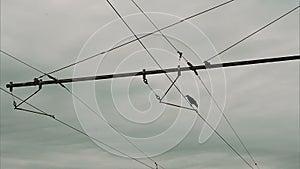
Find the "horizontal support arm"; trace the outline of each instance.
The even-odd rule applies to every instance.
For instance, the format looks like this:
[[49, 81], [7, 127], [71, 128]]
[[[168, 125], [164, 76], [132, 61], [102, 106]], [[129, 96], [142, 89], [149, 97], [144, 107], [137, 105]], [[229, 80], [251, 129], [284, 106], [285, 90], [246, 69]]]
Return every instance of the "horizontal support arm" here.
[[[38, 81], [15, 83], [10, 82], [10, 83], [5, 86], [8, 88], [21, 87], [36, 86], [40, 84], [43, 85], [58, 84], [78, 82], [84, 81], [101, 80], [108, 79], [121, 78], [137, 76], [142, 76], [143, 74], [150, 75], [154, 75], [166, 73], [178, 72], [178, 68], [176, 67], [177, 68], [172, 68], [161, 70], [160, 69], [154, 70], [149, 70], [144, 72], [142, 71], [123, 73], [111, 74], [94, 76], [82, 77], [68, 78], [64, 79], [52, 80], [42, 81], [38, 83], [36, 82]], [[265, 63], [279, 62], [295, 60], [299, 60], [300, 59], [300, 55], [293, 55], [289, 56], [279, 57], [274, 58], [258, 59], [242, 61], [238, 61], [222, 63], [214, 64], [210, 64], [194, 66], [193, 69], [197, 70], [206, 69], [222, 68], [239, 66], [250, 65]], [[182, 67], [181, 66], [180, 71], [191, 71], [191, 67]]]

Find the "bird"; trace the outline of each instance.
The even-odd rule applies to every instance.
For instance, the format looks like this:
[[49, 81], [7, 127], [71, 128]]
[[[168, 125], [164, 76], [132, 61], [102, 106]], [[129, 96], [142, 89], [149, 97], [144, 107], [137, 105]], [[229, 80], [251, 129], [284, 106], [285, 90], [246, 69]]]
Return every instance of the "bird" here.
[[187, 98], [190, 103], [190, 104], [195, 105], [198, 109], [198, 105], [196, 100], [192, 97], [188, 95], [184, 96]]
[[187, 62], [188, 65], [191, 71], [192, 69], [197, 76], [198, 76], [198, 73], [194, 66], [189, 62]]

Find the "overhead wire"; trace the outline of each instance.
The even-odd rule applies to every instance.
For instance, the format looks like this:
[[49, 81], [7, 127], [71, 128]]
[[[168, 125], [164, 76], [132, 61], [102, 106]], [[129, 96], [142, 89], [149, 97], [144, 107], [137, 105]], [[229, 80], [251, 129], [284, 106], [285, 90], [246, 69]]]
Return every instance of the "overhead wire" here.
[[[120, 131], [120, 130], [115, 127], [111, 124], [105, 119], [100, 115], [92, 108], [85, 102], [79, 97], [76, 95], [68, 88], [57, 80], [61, 87], [65, 89], [67, 92], [73, 96], [87, 108], [99, 118], [101, 119], [115, 131], [124, 139], [136, 149], [143, 154], [151, 161], [154, 163], [158, 163], [149, 156], [140, 148], [131, 141], [123, 134]], [[31, 68], [45, 75], [49, 75], [44, 72], [38, 69], [23, 61], [14, 56], [13, 55], [3, 51], [0, 52], [2, 52], [8, 56]], [[23, 109], [18, 108], [19, 106], [24, 103], [30, 98], [34, 95], [39, 91], [41, 90], [41, 86], [37, 91], [32, 94], [20, 103], [18, 104], [16, 104], [14, 99], [13, 97], [13, 101], [15, 108], [16, 109], [21, 110], [25, 110]], [[160, 165], [162, 169], [164, 169], [165, 168], [161, 165]], [[57, 79], [51, 76], [49, 76], [53, 79]]]
[[38, 72], [42, 74], [46, 74], [45, 73], [36, 68], [25, 62], [21, 60], [9, 53], [1, 49], [0, 48], [0, 52], [1, 52], [11, 58], [29, 67], [32, 69], [33, 69]]
[[[106, 0], [107, 2], [117, 15], [119, 17], [129, 30], [134, 36], [140, 44], [151, 58], [155, 63], [161, 70], [165, 70], [162, 67], [152, 54], [147, 48], [141, 40], [135, 33], [120, 14], [112, 4], [109, 0]], [[170, 82], [173, 83], [173, 80], [166, 72], [164, 73]], [[174, 82], [174, 86], [183, 97], [184, 95], [181, 91]], [[184, 97], [187, 102], [189, 101]]]
[[134, 0], [131, 0], [131, 1], [139, 10], [147, 19], [154, 27], [156, 30], [157, 31], [160, 33], [167, 42], [180, 56], [181, 57], [183, 57], [187, 62], [187, 60], [182, 53], [167, 37], [157, 26], [152, 20], [144, 11]]
[[[232, 130], [247, 153], [252, 160], [255, 166], [256, 165], [258, 169], [259, 168], [256, 161], [255, 161], [253, 157], [237, 132], [233, 127], [233, 126], [224, 112], [221, 108], [216, 100], [203, 81], [198, 73], [194, 70], [195, 73], [198, 78], [201, 82], [204, 87], [215, 104], [220, 112], [222, 113], [222, 115]], [[158, 27], [152, 20], [144, 11], [134, 0], [130, 0], [139, 10], [148, 20], [159, 32], [163, 37], [169, 44], [177, 53], [180, 52], [176, 47], [162, 31], [160, 31]], [[164, 97], [171, 88], [173, 86], [171, 85], [162, 97], [162, 100]], [[182, 106], [177, 105], [168, 103], [164, 103], [174, 106], [178, 106], [176, 107], [182, 108]], [[183, 57], [187, 63], [191, 65], [185, 57], [183, 55]], [[173, 83], [171, 84], [174, 84], [178, 78], [178, 76]]]
[[[244, 38], [236, 43], [232, 45], [220, 52], [216, 55], [212, 57], [205, 61], [208, 61], [220, 55], [228, 50], [232, 48], [243, 41], [249, 38], [255, 34], [269, 26], [277, 21], [291, 13], [298, 8], [300, 7], [298, 5], [297, 7], [288, 12], [261, 28]], [[47, 73], [42, 72], [28, 64], [14, 57], [8, 53], [2, 50], [1, 51], [1, 52], [12, 58], [13, 58], [18, 61], [34, 69], [43, 74], [43, 76], [42, 77], [49, 74], [57, 72], [58, 71], [55, 71]], [[142, 38], [149, 36], [152, 34], [157, 33], [155, 32], [160, 32], [165, 29], [158, 29], [158, 31], [147, 34], [146, 35], [148, 36], [135, 37], [137, 38], [132, 41], [128, 41], [130, 42], [128, 44], [141, 39]], [[218, 108], [218, 109], [222, 109], [218, 105], [216, 101], [212, 95], [207, 88], [207, 90], [213, 99]], [[195, 17], [193, 14], [192, 16], [185, 18], [186, 20], [191, 18]], [[204, 84], [204, 83], [200, 77], [198, 75], [199, 80]], [[88, 60], [88, 58], [81, 60], [82, 62]], [[124, 44], [120, 44], [123, 45], [127, 45], [125, 42]], [[229, 1], [225, 3], [229, 3], [231, 1]], [[120, 48], [121, 46], [119, 44], [119, 46]], [[178, 51], [176, 48], [174, 49]], [[163, 27], [166, 29], [168, 28]], [[184, 19], [183, 20], [180, 21], [184, 21]], [[212, 10], [211, 8], [210, 10]], [[114, 48], [116, 49], [118, 48]], [[94, 57], [96, 57], [95, 55]], [[80, 61], [79, 63], [81, 63]], [[227, 119], [226, 117], [225, 119]], [[167, 38], [166, 39], [167, 41]]]
[[252, 154], [250, 152], [241, 138], [238, 133], [234, 128], [227, 116], [220, 106], [215, 98], [207, 87], [204, 82], [200, 76], [201, 75], [196, 75], [201, 82], [207, 92], [212, 99], [214, 103], [217, 107], [217, 108], [220, 112], [224, 118], [226, 122], [230, 127], [233, 132], [238, 139], [240, 143], [247, 153], [251, 159], [254, 165], [259, 169], [258, 163], [257, 162], [254, 158]]
[[[235, 43], [229, 46], [220, 52], [219, 52], [215, 55], [207, 59], [207, 60], [203, 62], [206, 63], [211, 60], [218, 56], [219, 56], [229, 50], [246, 40], [256, 34], [283, 18], [287, 16], [299, 8], [300, 7], [299, 5], [294, 8], [288, 11], [282, 15], [268, 23], [262, 27], [253, 32], [247, 36], [243, 38]], [[222, 114], [222, 115], [234, 133], [245, 150], [251, 159], [255, 166], [259, 169], [258, 163], [257, 162], [246, 146], [243, 142], [241, 138], [237, 132], [233, 127], [229, 120], [225, 114], [212, 94], [207, 87], [206, 87], [204, 82], [199, 75], [196, 75], [203, 85], [210, 96], [217, 107], [217, 108]]]
[[141, 164], [148, 168], [155, 169], [155, 168], [142, 161], [127, 154], [102, 141], [101, 140], [96, 138], [89, 135], [83, 131], [71, 125], [64, 121], [59, 119], [54, 115], [46, 112], [37, 107], [32, 104], [25, 101], [19, 97], [11, 93], [0, 87], [0, 90], [6, 93], [23, 102], [27, 105], [38, 111], [36, 111], [19, 108], [16, 110], [20, 109], [19, 110], [25, 111], [36, 114], [50, 117], [54, 120], [75, 131], [97, 142], [119, 153]]
[[233, 44], [229, 46], [220, 52], [219, 52], [216, 54], [207, 59], [205, 62], [207, 62], [213, 59], [218, 56], [219, 56], [230, 49], [241, 43], [247, 39], [258, 33], [264, 29], [275, 23], [281, 19], [287, 16], [296, 10], [300, 7], [300, 5], [298, 5], [298, 6], [290, 10], [279, 17], [272, 21], [260, 28], [250, 34]]
[[[229, 146], [231, 150], [235, 152], [241, 159], [241, 160], [245, 162], [246, 165], [253, 169], [253, 168], [249, 162], [242, 156], [241, 155], [230, 143], [226, 141], [226, 139], [217, 132], [217, 130], [212, 127], [208, 122], [198, 111], [199, 110], [194, 109], [190, 102], [187, 99], [178, 87], [177, 87], [175, 83], [174, 85], [178, 91], [192, 108], [198, 115], [213, 131], [223, 140], [225, 144]], [[133, 30], [124, 19], [109, 0], [106, 0], [107, 2], [113, 10], [122, 21], [125, 25], [138, 41], [147, 53], [157, 65], [159, 68], [163, 70], [162, 66], [161, 66], [152, 54], [147, 48], [141, 40], [135, 33]], [[164, 73], [167, 77], [172, 84], [173, 82], [173, 81], [171, 77], [166, 73]]]
[[[178, 49], [177, 48], [169, 39], [157, 26], [152, 20], [144, 11], [134, 0], [131, 0], [131, 1], [138, 9], [147, 19], [154, 27], [163, 37], [167, 42], [179, 55], [179, 62], [181, 58], [184, 58], [186, 62], [187, 61], [188, 61], [180, 50]], [[167, 104], [166, 102], [162, 102], [162, 101], [166, 95], [167, 95], [170, 90], [174, 85], [179, 78], [180, 76], [180, 74], [178, 74], [178, 75], [160, 99], [159, 99], [161, 103]], [[175, 105], [170, 103], [169, 105]], [[180, 73], [180, 70], [179, 71]]]
[[[158, 30], [148, 33], [139, 37], [139, 39], [142, 39], [152, 35], [160, 31], [162, 31], [172, 27], [179, 24], [183, 22], [191, 19], [206, 13], [218, 8], [226, 5], [236, 0], [230, 0], [212, 7], [194, 14], [184, 18], [178, 21], [161, 28]], [[97, 57], [98, 56], [105, 54], [122, 47], [137, 41], [137, 39], [133, 39], [117, 46], [113, 47], [109, 49], [95, 54], [81, 60], [66, 65], [62, 67], [49, 72], [46, 74], [50, 74], [49, 75], [63, 70], [76, 65], [82, 63], [86, 61]], [[44, 77], [44, 75], [42, 75], [38, 78]]]
[[[0, 52], [1, 52], [7, 56], [30, 68], [44, 75], [53, 80], [57, 80], [57, 79], [50, 75], [31, 65], [9, 53], [1, 49], [0, 48]], [[26, 101], [32, 97], [36, 94], [41, 90], [41, 85], [39, 85], [39, 89], [37, 90], [25, 99], [24, 101]], [[18, 104], [17, 105], [15, 101], [13, 97], [13, 103], [15, 107], [16, 108], [23, 104], [25, 102], [21, 102]], [[36, 81], [41, 82], [36, 78], [33, 80]], [[64, 87], [65, 86], [61, 83], [59, 83], [60, 85]], [[12, 89], [14, 88], [11, 88], [10, 91], [12, 94]]]
[[[140, 148], [126, 137], [125, 135], [121, 133], [119, 129], [118, 129], [110, 123], [100, 115], [84, 101], [67, 88], [65, 89], [80, 102], [87, 108], [92, 112], [99, 118], [101, 119], [115, 131], [124, 139], [136, 149], [143, 154], [147, 158], [154, 163], [159, 163], [156, 161], [148, 155]], [[162, 166], [160, 167], [164, 169], [164, 167], [160, 164], [158, 165]]]
[[[44, 72], [45, 71], [42, 71], [39, 69], [29, 64], [24, 61], [22, 61], [22, 60], [7, 52], [1, 49], [0, 52], [4, 53], [5, 55], [19, 62], [20, 63], [21, 63], [40, 73], [43, 74], [43, 77], [46, 76], [50, 79], [55, 80], [53, 81], [57, 81], [59, 80], [49, 74]], [[62, 86], [64, 85], [61, 83], [57, 83]], [[41, 79], [39, 78], [35, 78], [35, 80], [37, 79]]]
[[[207, 124], [210, 129], [227, 145], [242, 161], [252, 169], [254, 169], [248, 161], [233, 147], [219, 132], [198, 112], [198, 110], [193, 107], [191, 103], [187, 100], [187, 101], [191, 108], [190, 108], [183, 106], [175, 104], [169, 103], [163, 103], [170, 106], [171, 106], [185, 109], [193, 111], [203, 120], [205, 124]], [[151, 88], [149, 88], [153, 91], [151, 92], [156, 92]], [[185, 99], [185, 100], [187, 99], [183, 96]], [[181, 91], [180, 92], [182, 95]]]

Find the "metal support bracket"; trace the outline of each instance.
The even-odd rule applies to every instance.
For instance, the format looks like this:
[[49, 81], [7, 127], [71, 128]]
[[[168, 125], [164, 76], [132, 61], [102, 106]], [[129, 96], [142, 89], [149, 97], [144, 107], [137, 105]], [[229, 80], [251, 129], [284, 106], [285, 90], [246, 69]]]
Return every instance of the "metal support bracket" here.
[[[34, 84], [35, 82], [38, 86], [38, 88], [35, 92], [28, 96], [28, 97], [18, 104], [14, 101], [13, 102], [14, 108], [16, 109], [25, 102], [38, 93], [42, 88], [42, 82], [41, 78], [40, 80], [36, 78], [34, 80]], [[10, 91], [12, 92], [12, 88]], [[12, 85], [12, 82], [11, 83]]]
[[207, 61], [202, 62], [204, 63], [206, 68], [211, 68], [211, 64]]
[[143, 77], [142, 75], [143, 79], [143, 82], [146, 84], [148, 84], [148, 81], [146, 77], [146, 69], [143, 69], [142, 73]]

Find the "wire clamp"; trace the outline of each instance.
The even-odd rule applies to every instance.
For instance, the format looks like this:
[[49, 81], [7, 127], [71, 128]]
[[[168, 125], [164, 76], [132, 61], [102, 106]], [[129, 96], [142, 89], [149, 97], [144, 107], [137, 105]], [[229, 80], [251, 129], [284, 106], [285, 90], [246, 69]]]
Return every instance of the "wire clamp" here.
[[179, 62], [181, 60], [183, 53], [179, 51], [176, 52], [179, 54]]
[[159, 169], [158, 166], [159, 165], [155, 162], [156, 169]]
[[178, 77], [181, 76], [181, 69], [179, 64], [177, 68], [178, 70]]
[[66, 86], [61, 83], [58, 79], [48, 74], [47, 73], [47, 77], [55, 81], [55, 83], [60, 85], [61, 87], [66, 88]]
[[205, 61], [203, 62], [206, 68], [211, 68], [211, 64], [207, 61]]
[[146, 69], [143, 69], [142, 73], [143, 77], [143, 82], [146, 84], [148, 84], [148, 81], [146, 77]]
[[37, 90], [41, 90], [42, 88], [42, 80], [41, 79], [39, 80], [38, 78], [34, 78], [34, 82], [37, 86], [38, 84], [39, 89]]
[[160, 95], [159, 97], [156, 93], [155, 96], [160, 102], [161, 100]]
[[187, 62], [188, 65], [191, 71], [192, 69], [197, 76], [198, 76], [198, 73], [193, 65], [189, 62]]

